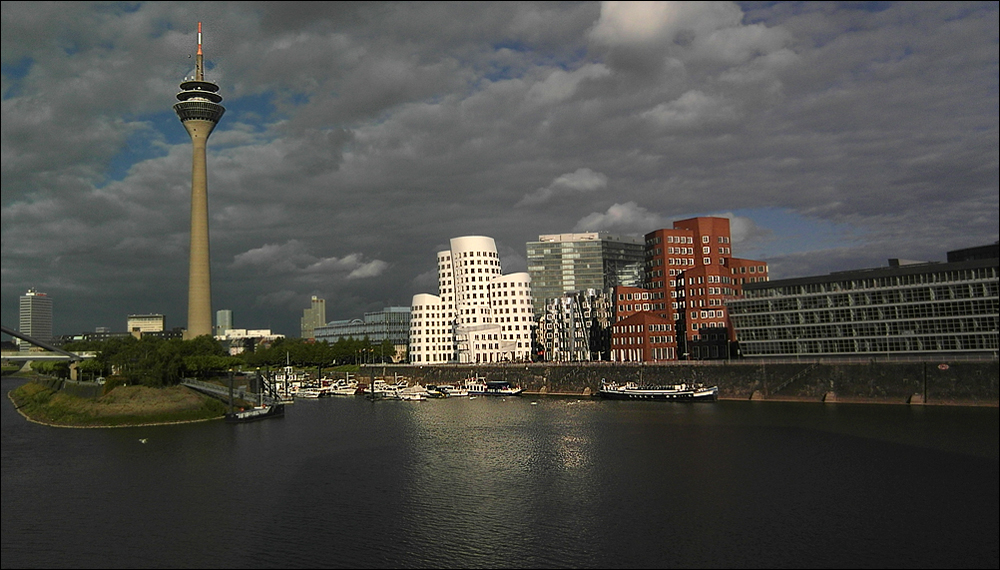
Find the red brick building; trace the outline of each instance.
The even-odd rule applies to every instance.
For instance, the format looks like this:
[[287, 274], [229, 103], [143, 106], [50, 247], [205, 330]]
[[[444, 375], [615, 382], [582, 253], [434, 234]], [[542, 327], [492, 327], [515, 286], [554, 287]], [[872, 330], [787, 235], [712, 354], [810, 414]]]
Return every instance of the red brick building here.
[[630, 315], [612, 325], [611, 343], [611, 360], [621, 362], [643, 362], [673, 360], [677, 360], [677, 345], [674, 324], [671, 320], [647, 311], [641, 311]]
[[[760, 261], [741, 259], [732, 257], [729, 218], [698, 217], [675, 222], [673, 228], [656, 230], [645, 235], [646, 261], [646, 275], [644, 287], [648, 292], [650, 311], [655, 315], [672, 320], [676, 328], [679, 358], [704, 359], [728, 357], [735, 337], [725, 305], [727, 300], [742, 296], [742, 284], [767, 280], [767, 263]], [[623, 317], [636, 311], [622, 313]]]

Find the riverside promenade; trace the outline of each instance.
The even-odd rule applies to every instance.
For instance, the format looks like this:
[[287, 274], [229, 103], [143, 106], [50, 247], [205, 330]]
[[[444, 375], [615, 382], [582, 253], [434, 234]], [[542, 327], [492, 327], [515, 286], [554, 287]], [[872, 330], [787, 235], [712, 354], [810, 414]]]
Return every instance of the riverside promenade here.
[[490, 380], [505, 380], [524, 388], [526, 394], [590, 396], [596, 394], [603, 379], [619, 382], [632, 381], [649, 384], [701, 383], [719, 386], [719, 399], [821, 402], [996, 406], [1000, 403], [1000, 364], [996, 358], [977, 359], [901, 360], [879, 358], [853, 359], [778, 360], [694, 361], [663, 363], [525, 363], [466, 365], [363, 365], [358, 378], [364, 383], [373, 376], [404, 377], [412, 383], [439, 384], [459, 382], [471, 374], [478, 374]]

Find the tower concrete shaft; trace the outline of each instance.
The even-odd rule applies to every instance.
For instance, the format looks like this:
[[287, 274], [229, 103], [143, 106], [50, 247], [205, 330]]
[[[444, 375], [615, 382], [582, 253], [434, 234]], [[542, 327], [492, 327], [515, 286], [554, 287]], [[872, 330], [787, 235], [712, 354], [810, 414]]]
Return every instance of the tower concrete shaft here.
[[177, 94], [178, 103], [174, 104], [174, 109], [192, 140], [192, 173], [188, 313], [188, 320], [185, 338], [191, 338], [212, 333], [211, 289], [207, 181], [207, 160], [206, 155], [208, 138], [226, 110], [219, 104], [223, 98], [217, 94], [218, 86], [204, 79], [203, 58], [201, 40], [201, 22], [198, 27], [198, 46], [195, 77], [186, 79], [180, 84], [181, 92]]

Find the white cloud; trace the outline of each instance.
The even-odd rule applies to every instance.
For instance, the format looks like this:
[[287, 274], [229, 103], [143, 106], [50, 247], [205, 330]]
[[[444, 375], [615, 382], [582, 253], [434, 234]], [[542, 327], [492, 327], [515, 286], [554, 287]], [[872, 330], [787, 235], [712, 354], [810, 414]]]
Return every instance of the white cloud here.
[[785, 47], [792, 39], [791, 33], [780, 27], [767, 27], [762, 24], [743, 24], [744, 15], [740, 6], [731, 2], [603, 2], [600, 19], [588, 35], [595, 45], [625, 56], [625, 60], [654, 59], [727, 66], [740, 65]]
[[622, 204], [614, 204], [604, 213], [592, 213], [578, 221], [574, 228], [574, 232], [591, 231], [613, 231], [625, 234], [635, 234], [642, 235], [659, 228], [668, 227], [668, 221], [663, 216], [649, 211], [633, 202], [629, 202]]
[[364, 261], [362, 254], [353, 253], [340, 258], [334, 257], [318, 258], [309, 253], [305, 244], [297, 240], [291, 240], [283, 244], [269, 244], [235, 255], [232, 268], [255, 268], [270, 274], [284, 274], [312, 282], [341, 277], [347, 280], [367, 278], [379, 276], [389, 267], [388, 263], [381, 260]]
[[696, 127], [704, 124], [733, 122], [739, 118], [739, 114], [733, 105], [721, 98], [709, 96], [698, 90], [692, 90], [685, 93], [674, 101], [660, 104], [641, 115], [644, 119], [648, 119], [663, 127]]
[[732, 213], [719, 214], [719, 217], [724, 217], [730, 219], [730, 234], [733, 244], [746, 247], [750, 244], [758, 244], [770, 240], [773, 236], [773, 232], [766, 228], [757, 225], [751, 218], [743, 216], [739, 216]]
[[529, 206], [545, 203], [560, 195], [568, 195], [590, 193], [606, 188], [608, 183], [608, 177], [602, 173], [596, 172], [588, 168], [580, 168], [573, 172], [564, 174], [554, 179], [549, 185], [524, 196], [515, 206]]
[[645, 43], [660, 41], [674, 41], [681, 32], [705, 33], [719, 28], [739, 25], [743, 13], [737, 5], [727, 2], [646, 2], [642, 1], [628, 2], [609, 1], [602, 3], [601, 17], [591, 32], [591, 39], [608, 45]]
[[573, 71], [555, 70], [542, 81], [534, 84], [528, 90], [527, 99], [532, 102], [544, 104], [555, 103], [568, 99], [575, 94], [580, 83], [588, 79], [597, 79], [608, 76], [611, 72], [609, 68], [602, 64], [589, 64]]

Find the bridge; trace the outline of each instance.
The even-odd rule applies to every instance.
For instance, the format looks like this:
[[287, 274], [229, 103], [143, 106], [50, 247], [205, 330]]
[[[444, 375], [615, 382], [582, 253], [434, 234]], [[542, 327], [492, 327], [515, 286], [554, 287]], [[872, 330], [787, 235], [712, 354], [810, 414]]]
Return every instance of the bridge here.
[[255, 393], [249, 390], [245, 385], [238, 388], [232, 387], [225, 387], [218, 384], [186, 378], [182, 382], [183, 385], [208, 395], [216, 397], [225, 402], [230, 402], [235, 398], [250, 402], [261, 402], [269, 404], [274, 404], [284, 402], [273, 390], [269, 390], [267, 382], [263, 381], [263, 393]]
[[2, 357], [6, 360], [67, 360], [71, 362], [78, 362], [93, 357], [93, 352], [87, 356], [70, 352], [54, 346], [50, 344], [13, 330], [4, 326], [0, 326], [0, 332], [22, 340], [56, 354], [51, 354], [32, 352], [4, 353]]
[[76, 381], [78, 377], [78, 363], [86, 359], [95, 357], [97, 353], [91, 352], [78, 354], [61, 349], [50, 344], [13, 330], [5, 326], [0, 326], [0, 332], [25, 341], [34, 346], [39, 347], [49, 352], [25, 351], [0, 353], [0, 360], [19, 362], [45, 360], [59, 360], [68, 361], [70, 365], [70, 378]]

